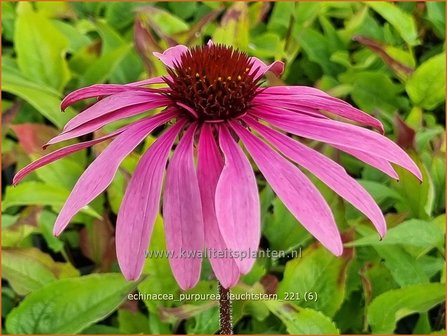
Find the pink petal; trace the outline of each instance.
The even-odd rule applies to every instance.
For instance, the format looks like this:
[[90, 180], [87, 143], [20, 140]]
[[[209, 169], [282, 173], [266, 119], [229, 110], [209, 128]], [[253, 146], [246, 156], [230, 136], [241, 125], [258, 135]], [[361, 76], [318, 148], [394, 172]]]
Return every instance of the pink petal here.
[[296, 108], [300, 109], [301, 106], [308, 107], [315, 109], [322, 109], [330, 112], [342, 117], [363, 124], [361, 125], [370, 126], [377, 129], [383, 134], [383, 126], [380, 121], [364, 112], [341, 100], [330, 96], [321, 91], [317, 94], [313, 95], [305, 92], [311, 92], [317, 89], [298, 87], [296, 90], [289, 86], [291, 92], [304, 92], [301, 94], [284, 94], [284, 87], [279, 87], [280, 89], [268, 88], [256, 96], [256, 101], [260, 103], [265, 102], [276, 102], [274, 103], [281, 107], [283, 103], [295, 104]]
[[298, 114], [302, 114], [310, 116], [316, 118], [331, 119], [323, 114], [319, 110], [314, 108], [301, 106], [297, 107], [295, 103], [289, 102], [281, 102], [280, 108], [275, 100], [268, 101], [264, 99], [259, 100], [255, 97], [252, 104], [252, 108], [261, 109], [266, 113], [277, 115], [275, 114], [282, 115], [283, 111], [288, 112], [292, 112]]
[[[395, 179], [400, 179], [392, 166], [388, 161], [354, 149], [342, 146], [332, 144], [332, 147], [339, 149], [374, 167]], [[258, 109], [261, 110], [265, 113], [281, 115], [282, 113], [286, 113], [290, 112], [303, 114], [309, 116], [316, 118], [329, 119], [329, 118], [319, 112], [316, 112], [317, 110], [309, 108], [301, 107], [297, 110], [293, 111], [290, 110], [291, 106], [290, 103], [281, 103], [281, 108], [276, 107], [276, 105], [273, 100], [273, 102], [266, 102], [262, 103], [262, 106], [254, 106]]]
[[159, 211], [159, 207], [163, 176], [170, 151], [178, 134], [186, 122], [180, 121], [173, 126], [157, 139], [153, 145], [143, 154], [135, 171], [129, 183], [118, 213], [116, 231], [116, 251], [119, 265], [124, 275], [127, 280], [137, 280], [141, 274], [145, 259], [145, 252], [148, 246], [156, 217]]
[[64, 132], [69, 131], [86, 123], [87, 122], [111, 112], [121, 109], [136, 105], [147, 104], [153, 108], [164, 106], [169, 103], [168, 99], [157, 94], [146, 92], [125, 91], [106, 97], [83, 111], [70, 120], [64, 127]]
[[163, 209], [167, 248], [173, 256], [169, 258], [170, 263], [174, 276], [180, 287], [184, 290], [194, 287], [199, 280], [201, 267], [201, 255], [204, 245], [204, 228], [200, 193], [197, 176], [194, 165], [194, 155], [193, 144], [196, 124], [192, 124], [186, 132], [179, 143], [168, 166], [166, 177], [166, 183], [163, 201]]
[[255, 121], [251, 118], [245, 118], [244, 120], [286, 156], [301, 166], [308, 170], [322, 181], [338, 194], [349, 202], [369, 218], [372, 222], [382, 237], [383, 237], [386, 231], [386, 222], [380, 209], [373, 199], [368, 193], [356, 180], [349, 176], [343, 167], [317, 151], [298, 142], [281, 133], [275, 131]]
[[250, 57], [250, 61], [252, 62], [252, 67], [249, 73], [250, 75], [254, 73], [257, 69], [259, 69], [256, 75], [257, 76], [261, 76], [265, 74], [266, 72], [270, 71], [276, 75], [276, 76], [280, 76], [284, 71], [284, 63], [280, 61], [276, 61], [269, 65], [267, 65], [259, 59], [255, 57]]
[[167, 122], [166, 115], [161, 114], [154, 117], [142, 120], [128, 126], [126, 130], [117, 136], [111, 143], [92, 163], [81, 176], [74, 187], [57, 218], [53, 231], [54, 235], [58, 236], [65, 228], [73, 216], [105, 190], [112, 181], [115, 174], [122, 160], [149, 134], [157, 127]]
[[[215, 196], [217, 183], [223, 167], [223, 161], [221, 155], [214, 139], [211, 126], [205, 123], [202, 127], [199, 140], [198, 157], [198, 167], [197, 171], [198, 179], [201, 195], [204, 224], [205, 242], [205, 247], [217, 253], [224, 253], [228, 249], [220, 232], [216, 216], [215, 205]], [[228, 258], [214, 257], [211, 253], [209, 258], [213, 271], [223, 287], [228, 288], [236, 285], [239, 280], [240, 273], [236, 263], [232, 258]]]
[[241, 273], [245, 274], [249, 272], [255, 261], [253, 254], [258, 250], [260, 239], [260, 207], [258, 190], [255, 176], [250, 163], [241, 149], [234, 140], [226, 126], [220, 127], [219, 138], [220, 146], [225, 158], [225, 163], [216, 188], [215, 203], [216, 201], [216, 214], [220, 231], [225, 242], [231, 253], [240, 254], [241, 258], [235, 259]]
[[290, 162], [273, 150], [267, 145], [236, 122], [231, 122], [231, 125], [244, 144], [264, 176], [275, 192], [289, 210], [311, 234], [335, 255], [341, 255], [343, 247], [340, 235], [330, 208], [320, 193], [304, 173], [303, 173]]
[[68, 155], [83, 149], [87, 148], [111, 138], [123, 132], [126, 128], [121, 128], [121, 129], [102, 137], [88, 141], [75, 144], [62, 148], [46, 155], [34, 161], [22, 169], [14, 176], [13, 181], [14, 186], [18, 183], [26, 176], [30, 173], [39, 168], [55, 161]]
[[[45, 148], [53, 144], [82, 136], [83, 135], [91, 133], [97, 130], [106, 125], [118, 120], [133, 116], [140, 113], [153, 109], [157, 104], [153, 103], [145, 103], [123, 108], [103, 115], [90, 121], [88, 121], [80, 126], [68, 131], [64, 131], [57, 136], [49, 140], [43, 147]], [[174, 111], [168, 109], [163, 113], [167, 113], [173, 116], [175, 113]]]
[[65, 97], [61, 103], [61, 109], [64, 110], [68, 107], [79, 101], [86, 99], [98, 97], [102, 97], [110, 95], [119, 93], [125, 91], [139, 91], [148, 92], [147, 88], [139, 87], [145, 85], [163, 83], [164, 81], [162, 77], [156, 77], [144, 80], [123, 85], [124, 84], [97, 84], [82, 88], [74, 91], [70, 93]]
[[399, 176], [390, 163], [386, 160], [373, 156], [370, 154], [347, 147], [338, 145], [332, 145], [333, 147], [345, 152], [379, 170], [383, 172], [392, 178], [398, 180]]
[[157, 76], [159, 77], [155, 77], [139, 81], [125, 84], [127, 86], [142, 86], [154, 84], [160, 84], [165, 83], [164, 76]]
[[401, 149], [398, 145], [384, 136], [370, 130], [349, 124], [327, 119], [319, 119], [284, 111], [281, 115], [274, 115], [267, 113], [259, 109], [253, 109], [252, 113], [256, 114], [273, 125], [293, 134], [304, 137], [350, 148], [381, 158], [399, 165], [408, 170], [421, 180], [422, 176], [419, 169], [406, 152]]
[[182, 45], [179, 45], [169, 48], [162, 53], [157, 52], [153, 52], [153, 55], [163, 62], [167, 67], [172, 68], [173, 68], [176, 63], [180, 63], [180, 59], [182, 54], [183, 54], [189, 50], [186, 46]]
[[269, 87], [265, 88], [264, 92], [267, 94], [278, 95], [283, 95], [287, 96], [296, 95], [312, 95], [332, 98], [330, 95], [323, 91], [316, 88], [305, 86], [272, 86], [274, 87]]

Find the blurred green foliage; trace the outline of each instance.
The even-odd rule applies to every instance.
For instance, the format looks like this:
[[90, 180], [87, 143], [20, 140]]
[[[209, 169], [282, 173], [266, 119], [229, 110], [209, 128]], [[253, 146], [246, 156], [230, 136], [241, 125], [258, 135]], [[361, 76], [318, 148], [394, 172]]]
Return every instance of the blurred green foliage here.
[[[214, 42], [230, 44], [266, 61], [280, 59], [286, 61], [286, 71], [282, 79], [267, 77], [270, 85], [311, 85], [342, 98], [379, 118], [384, 123], [387, 135], [409, 151], [423, 172], [424, 180], [421, 184], [408, 172], [399, 169], [400, 181], [393, 182], [377, 171], [345, 155], [320, 145], [316, 148], [337, 160], [368, 189], [386, 214], [389, 232], [381, 242], [368, 221], [315, 179], [333, 209], [346, 244], [346, 250], [341, 258], [334, 257], [316, 243], [260, 179], [264, 233], [261, 248], [302, 252], [298, 258], [259, 259], [251, 272], [233, 289], [234, 293], [277, 293], [280, 301], [234, 301], [234, 320], [236, 333], [301, 333], [305, 334], [366, 333], [444, 333], [445, 266], [445, 3], [319, 2], [238, 3], [188, 2], [133, 3], [129, 2], [52, 2], [20, 3], [2, 2], [2, 175], [3, 179], [2, 248], [2, 314], [4, 333], [18, 334], [59, 333], [111, 334], [154, 333], [215, 333], [218, 329], [217, 302], [158, 300], [126, 301], [127, 295], [137, 290], [145, 294], [180, 294], [166, 259], [148, 259], [140, 283], [126, 283], [118, 272], [114, 248], [114, 222], [128, 178], [138, 161], [141, 152], [136, 152], [126, 159], [112, 184], [105, 193], [74, 218], [70, 227], [59, 239], [51, 235], [52, 225], [72, 186], [101, 148], [74, 154], [35, 172], [15, 188], [9, 186], [15, 171], [44, 154], [40, 146], [57, 133], [82, 106], [76, 106], [61, 114], [59, 104], [64, 94], [83, 86], [102, 82], [125, 83], [165, 73], [163, 66], [151, 54], [181, 42], [190, 46], [204, 43], [211, 37]], [[200, 284], [189, 292], [200, 294], [217, 292], [209, 264], [205, 264]], [[165, 249], [162, 222], [159, 217], [152, 239], [151, 250]], [[105, 131], [118, 127], [111, 124]], [[154, 140], [149, 137], [146, 147]]]

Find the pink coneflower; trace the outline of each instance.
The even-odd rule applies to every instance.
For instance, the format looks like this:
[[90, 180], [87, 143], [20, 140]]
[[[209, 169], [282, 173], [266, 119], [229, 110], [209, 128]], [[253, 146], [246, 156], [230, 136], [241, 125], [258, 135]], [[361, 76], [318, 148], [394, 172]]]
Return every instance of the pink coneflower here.
[[[343, 246], [331, 209], [318, 190], [300, 169], [304, 167], [369, 218], [382, 237], [386, 231], [386, 223], [379, 207], [361, 185], [347, 173], [342, 166], [289, 135], [322, 141], [363, 161], [394, 178], [399, 178], [390, 163], [404, 167], [421, 179], [420, 170], [401, 148], [381, 134], [383, 127], [378, 120], [346, 103], [314, 88], [301, 86], [264, 88], [260, 86], [264, 74], [268, 71], [281, 75], [284, 65], [278, 61], [268, 66], [258, 59], [230, 47], [210, 44], [190, 49], [180, 45], [155, 54], [167, 67], [168, 75], [125, 85], [95, 85], [72, 92], [62, 101], [62, 109], [80, 100], [97, 97], [101, 99], [68, 122], [61, 134], [49, 141], [47, 145], [88, 134], [116, 120], [137, 115], [156, 108], [166, 107], [161, 113], [145, 117], [103, 137], [65, 147], [43, 157], [27, 166], [14, 177], [15, 184], [32, 171], [60, 158], [108, 139], [114, 138], [107, 148], [98, 156], [79, 179], [61, 211], [54, 226], [54, 234], [58, 235], [65, 229], [72, 217], [108, 187], [123, 159], [130, 153], [156, 128], [165, 124], [166, 129], [143, 155], [127, 187], [117, 218], [116, 243], [118, 262], [125, 277], [131, 281], [140, 277], [155, 219], [159, 211], [164, 173], [163, 212], [168, 251], [172, 251], [170, 262], [174, 276], [182, 289], [192, 288], [199, 279], [204, 248], [220, 251], [233, 251], [232, 255], [215, 254], [209, 258], [215, 275], [225, 288], [236, 285], [241, 274], [246, 274], [254, 264], [253, 252], [258, 249], [260, 238], [260, 201], [254, 170], [241, 145], [245, 148], [273, 190], [302, 225], [336, 256], [342, 254]], [[154, 83], [166, 83], [163, 88], [147, 88]], [[247, 258], [232, 257], [246, 252]], [[375, 129], [379, 132], [357, 126], [352, 123]], [[170, 153], [176, 143], [171, 159]]]

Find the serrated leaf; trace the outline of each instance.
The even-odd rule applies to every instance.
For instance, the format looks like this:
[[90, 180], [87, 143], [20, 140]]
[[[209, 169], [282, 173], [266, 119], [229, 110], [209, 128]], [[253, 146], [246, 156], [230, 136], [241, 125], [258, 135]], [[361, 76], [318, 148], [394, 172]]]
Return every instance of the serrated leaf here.
[[331, 319], [320, 312], [309, 308], [302, 308], [290, 303], [268, 300], [265, 303], [272, 313], [278, 317], [285, 325], [289, 334], [301, 334], [305, 335], [312, 334], [339, 334], [339, 331]]
[[397, 321], [409, 315], [416, 313], [422, 313], [445, 301], [445, 288], [444, 284], [436, 283], [429, 283], [431, 284], [415, 285], [386, 292], [380, 295], [372, 301], [368, 308], [367, 317], [368, 323], [371, 327], [373, 334], [393, 334]]
[[137, 282], [128, 282], [119, 274], [94, 274], [78, 278], [64, 279], [53, 282], [27, 296], [10, 314], [6, 320], [6, 328], [9, 333], [18, 334], [75, 334], [105, 317], [116, 309], [116, 308], [138, 284]]
[[[278, 297], [283, 299], [288, 297], [301, 306], [315, 309], [329, 316], [333, 316], [340, 307], [345, 297], [345, 287], [346, 274], [349, 263], [352, 257], [351, 251], [346, 250], [343, 257], [336, 257], [319, 245], [312, 245], [304, 251], [302, 257], [291, 260], [286, 265], [283, 278], [277, 290]], [[310, 292], [317, 293], [317, 300], [304, 300], [305, 294]], [[296, 294], [289, 296], [291, 292]]]
[[387, 245], [393, 245], [400, 244], [408, 246], [412, 246], [430, 248], [443, 244], [443, 233], [435, 223], [414, 219], [403, 222], [396, 227], [390, 228], [383, 239], [379, 240], [377, 234], [370, 235], [348, 243], [344, 246], [357, 246], [380, 245], [380, 246]]

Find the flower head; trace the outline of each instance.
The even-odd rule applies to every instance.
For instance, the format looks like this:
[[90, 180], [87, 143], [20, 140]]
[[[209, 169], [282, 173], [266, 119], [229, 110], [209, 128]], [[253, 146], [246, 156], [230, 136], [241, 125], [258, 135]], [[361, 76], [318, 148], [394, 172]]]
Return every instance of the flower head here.
[[[368, 217], [382, 237], [386, 231], [386, 224], [380, 209], [366, 190], [337, 163], [289, 135], [322, 141], [363, 161], [393, 178], [398, 178], [391, 162], [405, 168], [421, 179], [421, 173], [409, 156], [397, 145], [382, 135], [382, 125], [378, 120], [346, 103], [314, 88], [301, 86], [261, 87], [261, 79], [268, 70], [280, 76], [284, 65], [278, 61], [268, 66], [258, 59], [230, 47], [210, 44], [190, 49], [180, 45], [155, 54], [167, 67], [168, 75], [125, 85], [107, 84], [95, 85], [72, 92], [62, 101], [62, 109], [80, 100], [95, 97], [102, 98], [68, 122], [62, 133], [48, 142], [46, 146], [93, 132], [114, 121], [139, 114], [156, 108], [165, 107], [160, 113], [142, 118], [105, 136], [59, 149], [28, 165], [15, 176], [15, 184], [31, 171], [67, 155], [109, 139], [115, 138], [87, 169], [77, 182], [59, 215], [54, 227], [54, 233], [59, 236], [73, 216], [109, 186], [122, 160], [138, 146], [154, 129], [164, 125], [166, 129], [143, 155], [128, 185], [117, 217], [116, 238], [117, 257], [123, 274], [130, 280], [139, 278], [163, 193], [163, 215], [171, 266], [176, 280], [183, 289], [192, 288], [200, 277], [202, 250], [206, 248], [218, 251], [208, 256], [217, 278], [226, 288], [235, 285], [241, 274], [246, 274], [255, 262], [251, 252], [258, 250], [260, 238], [260, 202], [255, 173], [241, 145], [245, 148], [273, 190], [302, 225], [336, 256], [342, 254], [343, 246], [333, 215], [326, 201], [301, 168], [306, 169]], [[156, 83], [167, 84], [160, 88], [149, 88]]]

